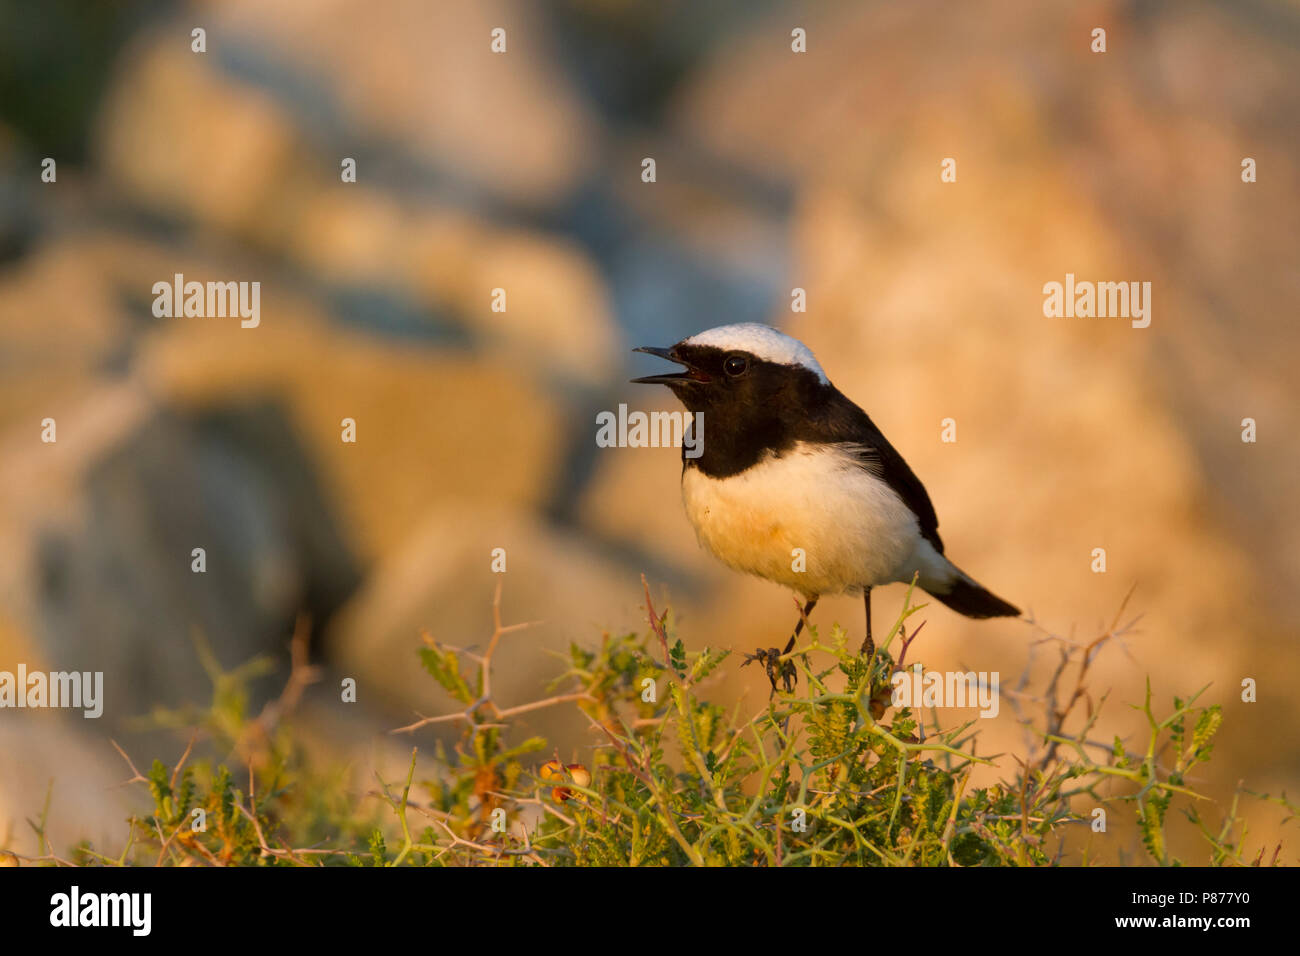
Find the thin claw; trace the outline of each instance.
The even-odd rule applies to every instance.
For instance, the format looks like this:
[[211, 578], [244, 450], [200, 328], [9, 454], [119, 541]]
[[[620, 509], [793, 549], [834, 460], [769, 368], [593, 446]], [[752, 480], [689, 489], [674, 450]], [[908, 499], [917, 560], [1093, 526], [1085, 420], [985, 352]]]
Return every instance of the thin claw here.
[[751, 654], [746, 654], [742, 667], [755, 662], [762, 665], [771, 687], [769, 699], [776, 693], [779, 678], [787, 693], [793, 693], [793, 686], [792, 681], [797, 678], [797, 673], [792, 661], [781, 661], [782, 653], [775, 648], [760, 649]]

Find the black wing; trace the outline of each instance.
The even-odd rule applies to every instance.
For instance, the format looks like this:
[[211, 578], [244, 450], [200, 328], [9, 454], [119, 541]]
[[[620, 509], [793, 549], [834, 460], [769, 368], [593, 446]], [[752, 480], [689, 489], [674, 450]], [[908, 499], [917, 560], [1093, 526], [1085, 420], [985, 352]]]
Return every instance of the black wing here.
[[835, 397], [827, 406], [827, 413], [819, 423], [825, 440], [849, 443], [859, 446], [857, 456], [864, 467], [891, 487], [917, 516], [922, 536], [942, 555], [944, 548], [938, 532], [938, 519], [926, 489], [902, 457], [892, 446], [863, 410], [837, 390]]

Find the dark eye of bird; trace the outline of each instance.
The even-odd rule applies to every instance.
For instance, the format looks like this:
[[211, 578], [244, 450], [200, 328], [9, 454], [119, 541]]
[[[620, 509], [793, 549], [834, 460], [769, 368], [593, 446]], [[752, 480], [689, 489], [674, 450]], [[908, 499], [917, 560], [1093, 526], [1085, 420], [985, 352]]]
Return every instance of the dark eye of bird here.
[[738, 376], [744, 373], [747, 367], [747, 361], [745, 357], [737, 355], [732, 355], [725, 359], [723, 367], [725, 372], [731, 376]]

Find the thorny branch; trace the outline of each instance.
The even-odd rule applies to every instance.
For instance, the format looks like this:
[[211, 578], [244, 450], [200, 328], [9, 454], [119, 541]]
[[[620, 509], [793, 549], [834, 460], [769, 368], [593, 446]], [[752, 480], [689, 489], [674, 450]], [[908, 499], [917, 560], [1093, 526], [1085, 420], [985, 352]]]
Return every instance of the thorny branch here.
[[[500, 601], [503, 586], [498, 581], [492, 604], [494, 628], [485, 653], [481, 656], [457, 649], [478, 662], [482, 690], [479, 696], [462, 711], [438, 716], [427, 716], [417, 713], [420, 718], [414, 723], [389, 731], [393, 734], [409, 733], [432, 724], [465, 721], [472, 730], [501, 725], [503, 721], [522, 714], [568, 702], [595, 699], [585, 692], [562, 694], [503, 709], [492, 699], [491, 680], [492, 661], [502, 636], [534, 626], [537, 621], [508, 625], [501, 624]], [[482, 708], [490, 711], [491, 720], [479, 720], [478, 711]], [[438, 643], [426, 633], [422, 635], [426, 644], [436, 648]]]

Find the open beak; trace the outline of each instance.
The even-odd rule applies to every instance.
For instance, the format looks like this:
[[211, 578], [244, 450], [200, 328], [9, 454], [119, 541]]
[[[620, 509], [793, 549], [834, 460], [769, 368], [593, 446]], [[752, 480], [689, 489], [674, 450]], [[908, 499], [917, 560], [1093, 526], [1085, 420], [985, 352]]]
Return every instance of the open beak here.
[[653, 375], [632, 379], [631, 383], [642, 384], [660, 384], [669, 385], [683, 383], [702, 383], [710, 380], [707, 375], [676, 356], [672, 348], [644, 347], [638, 347], [632, 351], [650, 354], [676, 363], [685, 366], [685, 371], [668, 374]]

